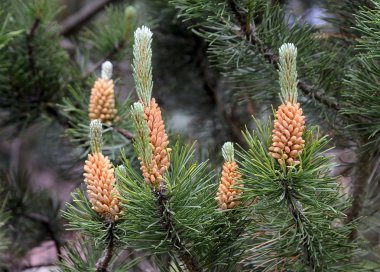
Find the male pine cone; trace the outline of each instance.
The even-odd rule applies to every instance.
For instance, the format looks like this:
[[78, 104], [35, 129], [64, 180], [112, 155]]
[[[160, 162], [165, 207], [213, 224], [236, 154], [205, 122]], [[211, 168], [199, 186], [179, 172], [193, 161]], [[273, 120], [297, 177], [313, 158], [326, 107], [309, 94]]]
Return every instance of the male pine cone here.
[[240, 203], [239, 199], [241, 192], [240, 188], [244, 185], [238, 183], [241, 181], [241, 176], [238, 171], [238, 166], [234, 159], [234, 150], [232, 142], [228, 142], [223, 145], [222, 151], [225, 161], [222, 168], [221, 179], [216, 198], [218, 205], [221, 210], [231, 209], [235, 207]]
[[114, 120], [116, 116], [117, 112], [115, 105], [114, 89], [114, 85], [112, 80], [107, 80], [100, 78], [95, 82], [91, 92], [89, 108], [89, 117], [91, 120], [100, 119], [102, 123], [110, 125]]
[[90, 98], [89, 109], [89, 116], [90, 120], [100, 119], [102, 123], [104, 123], [110, 126], [115, 119], [117, 114], [115, 103], [114, 84], [111, 78], [112, 72], [112, 64], [108, 61], [102, 64], [102, 77], [98, 78], [95, 83], [92, 89]]
[[167, 148], [169, 142], [168, 137], [165, 131], [165, 126], [163, 121], [161, 112], [160, 108], [156, 102], [154, 98], [152, 98], [149, 106], [144, 108], [144, 119], [147, 121], [149, 133], [149, 141], [152, 148], [152, 153], [153, 153], [151, 165], [147, 166], [142, 160], [141, 163], [141, 170], [144, 177], [146, 181], [156, 187], [162, 179], [162, 176], [167, 169], [168, 169], [170, 164], [168, 156], [169, 148]]
[[298, 157], [300, 156], [303, 150], [304, 142], [302, 135], [305, 127], [305, 123], [303, 113], [299, 103], [292, 103], [288, 101], [280, 105], [276, 114], [274, 124], [274, 128], [272, 131], [272, 145], [269, 149], [270, 151], [270, 155], [278, 160], [279, 164], [282, 164], [284, 160], [287, 165], [295, 165], [299, 163]]
[[114, 170], [109, 159], [101, 153], [96, 153], [94, 154], [89, 154], [84, 167], [85, 172], [84, 175], [87, 186], [87, 192], [93, 209], [104, 218], [113, 221], [117, 221], [119, 217], [120, 213], [119, 199], [118, 198], [119, 193], [115, 186], [115, 181]]

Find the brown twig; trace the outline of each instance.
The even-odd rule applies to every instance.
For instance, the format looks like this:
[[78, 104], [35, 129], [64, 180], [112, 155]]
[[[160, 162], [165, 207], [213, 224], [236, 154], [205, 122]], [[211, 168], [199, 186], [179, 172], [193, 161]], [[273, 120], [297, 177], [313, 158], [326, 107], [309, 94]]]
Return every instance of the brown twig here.
[[248, 40], [251, 35], [252, 35], [252, 29], [250, 24], [248, 21], [246, 16], [238, 10], [238, 7], [235, 1], [236, 0], [227, 0], [228, 4], [231, 10], [234, 14], [241, 27], [242, 32], [243, 32]]
[[33, 76], [37, 76], [37, 72], [36, 70], [34, 56], [34, 52], [32, 44], [31, 44], [33, 39], [34, 39], [37, 29], [40, 24], [40, 18], [35, 18], [33, 23], [31, 27], [26, 33], [26, 38], [28, 54], [29, 65], [30, 65], [33, 75]]
[[115, 223], [111, 222], [108, 228], [108, 244], [105, 250], [104, 251], [103, 255], [98, 261], [96, 264], [96, 272], [109, 272], [108, 266], [109, 266], [111, 260], [113, 255], [114, 243], [114, 232], [113, 234], [114, 228], [114, 224]]
[[54, 243], [55, 249], [56, 247], [57, 257], [60, 262], [62, 260], [62, 256], [61, 245], [59, 239], [56, 234], [51, 224], [47, 218], [39, 214], [33, 213], [29, 214], [26, 214], [25, 217], [31, 220], [41, 224], [45, 229]]
[[174, 248], [178, 253], [179, 257], [186, 267], [189, 272], [198, 272], [202, 271], [198, 263], [189, 252], [183, 244], [179, 238], [177, 232], [176, 234], [175, 225], [171, 213], [167, 211], [168, 201], [167, 196], [167, 192], [165, 184], [161, 182], [158, 189], [154, 191], [154, 193], [158, 201], [159, 212], [161, 216], [161, 222], [162, 226], [168, 233], [168, 238], [170, 239], [171, 243]]
[[[350, 222], [356, 219], [360, 216], [362, 210], [363, 204], [363, 200], [366, 194], [368, 188], [369, 181], [373, 175], [376, 168], [371, 157], [367, 154], [364, 153], [359, 156], [355, 165], [353, 176], [356, 177], [355, 181], [352, 185], [352, 191], [353, 199], [352, 204], [347, 216], [347, 221]], [[350, 236], [351, 239], [355, 239], [357, 235], [357, 230], [354, 230]]]
[[[37, 30], [40, 24], [41, 21], [39, 17], [35, 18], [32, 25], [28, 31], [26, 33], [26, 39], [27, 55], [30, 68], [32, 75], [35, 80], [39, 78], [39, 74], [38, 74], [35, 62], [34, 49], [32, 43], [35, 36]], [[41, 91], [38, 92], [40, 93], [35, 92], [36, 96], [31, 97], [29, 98], [30, 102], [36, 102], [40, 101]], [[37, 86], [39, 85], [38, 83]]]
[[86, 5], [80, 10], [66, 19], [61, 23], [61, 27], [60, 34], [63, 36], [69, 36], [75, 34], [84, 24], [90, 20], [107, 5], [117, 0], [99, 0], [95, 1], [92, 1], [90, 5]]
[[135, 138], [134, 137], [133, 133], [131, 133], [131, 132], [121, 128], [115, 127], [112, 128], [127, 139], [131, 140]]

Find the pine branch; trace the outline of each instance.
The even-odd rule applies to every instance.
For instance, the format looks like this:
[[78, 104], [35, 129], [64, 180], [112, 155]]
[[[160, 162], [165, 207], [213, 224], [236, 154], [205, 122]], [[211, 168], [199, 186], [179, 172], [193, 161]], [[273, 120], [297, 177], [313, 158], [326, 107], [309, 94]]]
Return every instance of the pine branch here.
[[93, 2], [89, 5], [87, 5], [81, 9], [81, 10], [74, 14], [69, 17], [61, 23], [61, 29], [60, 34], [63, 36], [69, 36], [73, 35], [86, 23], [90, 20], [99, 12], [104, 9], [104, 7], [111, 3], [117, 1], [115, 0], [100, 0]]
[[337, 111], [340, 111], [341, 107], [338, 105], [337, 101], [334, 101], [326, 97], [325, 97], [321, 94], [321, 90], [318, 89], [308, 84], [304, 81], [303, 80], [299, 80], [298, 87], [299, 88], [302, 90], [304, 94], [314, 98], [316, 100], [322, 104], [326, 105], [328, 107]]
[[[237, 5], [234, 0], [227, 0], [229, 6], [240, 26], [241, 31], [245, 36], [247, 41], [253, 45], [257, 46], [258, 50], [262, 55], [265, 60], [269, 63], [276, 69], [278, 69], [278, 61], [279, 57], [273, 53], [273, 49], [266, 45], [262, 44], [262, 43], [255, 34], [254, 27], [250, 26], [245, 15], [239, 10]], [[298, 88], [306, 95], [313, 98], [319, 102], [334, 110], [339, 111], [340, 107], [337, 102], [323, 96], [323, 91], [309, 84], [304, 80], [300, 79], [298, 84]]]
[[[30, 29], [27, 31], [26, 36], [26, 42], [28, 58], [30, 69], [34, 78], [38, 79], [39, 77], [36, 67], [35, 61], [34, 50], [32, 43], [35, 36], [37, 30], [40, 24], [41, 20], [40, 18], [35, 18], [33, 23]], [[32, 97], [30, 98], [30, 102], [38, 102], [40, 98], [39, 95], [36, 97]]]
[[285, 193], [285, 197], [289, 207], [289, 210], [297, 226], [297, 230], [301, 230], [301, 236], [304, 236], [303, 241], [303, 250], [304, 250], [303, 254], [305, 258], [306, 262], [310, 268], [314, 270], [316, 269], [314, 260], [312, 258], [312, 252], [310, 252], [308, 245], [307, 234], [305, 234], [302, 230], [304, 229], [303, 224], [305, 220], [305, 217], [302, 210], [302, 204], [297, 200], [296, 196], [296, 192], [292, 189], [290, 187], [287, 180], [284, 180], [282, 183], [283, 188]]
[[127, 139], [129, 140], [133, 140], [135, 136], [134, 135], [133, 133], [129, 131], [118, 127], [114, 127], [114, 131], [115, 130], [121, 135]]
[[40, 23], [40, 19], [38, 18], [36, 18], [33, 23], [33, 24], [26, 34], [26, 38], [28, 51], [28, 55], [30, 66], [34, 76], [38, 75], [36, 69], [35, 64], [33, 50], [31, 43], [36, 33], [38, 27]]
[[162, 181], [159, 186], [158, 190], [154, 191], [154, 193], [158, 201], [159, 210], [161, 217], [161, 222], [162, 226], [167, 232], [171, 241], [171, 243], [174, 248], [178, 253], [181, 260], [185, 265], [190, 272], [198, 272], [202, 271], [202, 270], [196, 260], [193, 258], [179, 238], [176, 233], [174, 219], [173, 221], [172, 214], [167, 209], [168, 205], [167, 192], [165, 184]]
[[235, 16], [241, 27], [241, 30], [245, 35], [248, 41], [253, 33], [253, 29], [252, 29], [250, 24], [247, 20], [247, 17], [240, 12], [236, 3], [235, 0], [227, 0], [229, 6], [231, 10]]
[[96, 272], [109, 272], [108, 266], [109, 266], [111, 260], [113, 255], [114, 245], [114, 232], [113, 234], [114, 228], [114, 223], [110, 223], [108, 230], [108, 240], [109, 238], [108, 244], [105, 250], [104, 251], [103, 255], [98, 261], [96, 264]]
[[[363, 202], [367, 189], [368, 181], [372, 173], [372, 169], [373, 169], [372, 165], [373, 159], [369, 155], [365, 153], [366, 154], [360, 155], [355, 165], [355, 173], [352, 175], [355, 177], [355, 181], [352, 186], [353, 186], [352, 191], [353, 198], [352, 205], [348, 213], [347, 218], [347, 222], [351, 222], [359, 217], [363, 206]], [[357, 231], [353, 231], [350, 238], [354, 239], [357, 235]]]

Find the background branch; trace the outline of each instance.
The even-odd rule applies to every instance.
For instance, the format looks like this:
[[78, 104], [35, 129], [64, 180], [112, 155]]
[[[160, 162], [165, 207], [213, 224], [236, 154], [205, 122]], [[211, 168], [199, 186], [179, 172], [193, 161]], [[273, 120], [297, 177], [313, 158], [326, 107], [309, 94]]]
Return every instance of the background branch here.
[[118, 0], [99, 0], [95, 1], [92, 1], [91, 4], [84, 6], [81, 10], [74, 14], [70, 16], [62, 22], [61, 23], [61, 27], [60, 34], [63, 36], [70, 36], [76, 33], [84, 24], [90, 20], [107, 5], [113, 2], [115, 2]]
[[108, 231], [108, 237], [109, 241], [107, 246], [104, 252], [102, 257], [100, 258], [96, 264], [96, 272], [109, 272], [108, 267], [113, 255], [114, 243], [114, 232], [113, 234], [114, 227], [114, 223], [110, 223]]

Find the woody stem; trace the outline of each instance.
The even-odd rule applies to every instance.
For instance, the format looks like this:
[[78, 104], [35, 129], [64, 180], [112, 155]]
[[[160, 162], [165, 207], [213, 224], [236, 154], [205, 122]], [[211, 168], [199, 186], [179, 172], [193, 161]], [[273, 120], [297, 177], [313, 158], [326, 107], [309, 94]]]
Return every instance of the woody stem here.
[[158, 202], [159, 212], [161, 216], [161, 225], [167, 232], [172, 245], [177, 252], [179, 257], [186, 267], [190, 272], [201, 272], [202, 270], [197, 262], [189, 252], [179, 238], [174, 222], [172, 215], [168, 209], [169, 205], [168, 204], [169, 200], [168, 200], [166, 187], [163, 181], [161, 181], [157, 189], [153, 190]]

